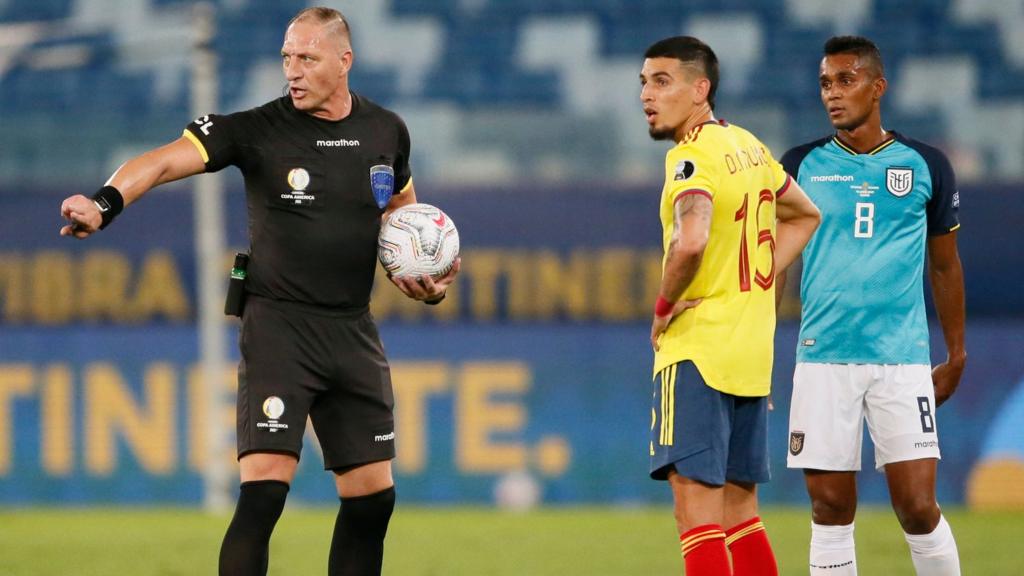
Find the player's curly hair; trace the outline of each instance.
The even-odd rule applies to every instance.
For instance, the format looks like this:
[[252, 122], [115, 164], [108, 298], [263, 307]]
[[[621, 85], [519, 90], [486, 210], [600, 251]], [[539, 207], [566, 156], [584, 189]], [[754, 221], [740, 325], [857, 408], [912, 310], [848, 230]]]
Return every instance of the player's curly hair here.
[[835, 36], [827, 40], [824, 45], [823, 50], [825, 56], [839, 54], [854, 54], [868, 67], [872, 69], [878, 77], [884, 76], [884, 67], [880, 51], [874, 42], [863, 36], [849, 35], [845, 36]]
[[644, 58], [651, 58], [668, 57], [677, 59], [685, 64], [698, 66], [711, 83], [707, 99], [709, 105], [714, 111], [715, 103], [715, 96], [719, 80], [719, 66], [717, 57], [712, 49], [706, 44], [697, 38], [689, 36], [677, 36], [664, 39], [654, 43], [645, 51]]

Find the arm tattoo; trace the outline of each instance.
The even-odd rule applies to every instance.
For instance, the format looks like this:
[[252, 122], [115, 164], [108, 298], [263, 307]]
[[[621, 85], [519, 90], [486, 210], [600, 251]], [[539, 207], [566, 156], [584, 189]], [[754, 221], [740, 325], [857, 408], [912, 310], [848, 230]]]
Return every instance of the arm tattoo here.
[[683, 225], [683, 220], [685, 216], [696, 216], [707, 226], [706, 230], [710, 228], [713, 208], [712, 201], [702, 194], [687, 194], [675, 202], [674, 209], [674, 223], [673, 244], [682, 231]]

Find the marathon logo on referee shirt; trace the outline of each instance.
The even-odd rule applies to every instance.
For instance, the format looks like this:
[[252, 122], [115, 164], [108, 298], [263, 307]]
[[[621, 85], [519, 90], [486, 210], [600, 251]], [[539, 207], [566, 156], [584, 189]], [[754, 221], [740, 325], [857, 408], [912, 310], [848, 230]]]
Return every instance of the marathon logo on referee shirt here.
[[316, 140], [316, 146], [321, 147], [360, 147], [360, 141], [358, 140], [336, 139], [338, 140]]
[[396, 432], [392, 431], [386, 434], [378, 434], [374, 436], [374, 442], [385, 442], [394, 440]]

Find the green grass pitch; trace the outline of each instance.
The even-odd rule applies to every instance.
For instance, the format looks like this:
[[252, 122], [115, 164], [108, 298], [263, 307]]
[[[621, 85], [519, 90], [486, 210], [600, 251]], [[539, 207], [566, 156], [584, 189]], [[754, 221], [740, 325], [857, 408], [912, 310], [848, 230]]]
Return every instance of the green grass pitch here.
[[[682, 574], [682, 566], [669, 507], [628, 509], [590, 507], [546, 508], [523, 514], [499, 512], [484, 508], [399, 506], [393, 518], [386, 547], [385, 574], [392, 576], [476, 575], [499, 576], [599, 576]], [[182, 509], [7, 509], [0, 510], [0, 576], [114, 575], [157, 576], [215, 574], [219, 544], [230, 517]], [[964, 574], [1024, 574], [1024, 556], [1020, 547], [1024, 537], [1024, 514], [1017, 512], [980, 513], [953, 508], [945, 511], [957, 538]], [[326, 557], [336, 510], [288, 506], [271, 542], [270, 576], [326, 574]], [[861, 575], [914, 575], [903, 535], [890, 510], [882, 508], [863, 508], [857, 518], [858, 567]], [[783, 575], [805, 575], [810, 520], [805, 509], [772, 507], [763, 512]]]

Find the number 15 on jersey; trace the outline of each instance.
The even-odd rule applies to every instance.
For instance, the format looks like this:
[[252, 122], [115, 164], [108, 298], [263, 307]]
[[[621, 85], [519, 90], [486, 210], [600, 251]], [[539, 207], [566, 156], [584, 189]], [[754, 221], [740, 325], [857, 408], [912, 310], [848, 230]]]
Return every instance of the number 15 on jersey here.
[[[766, 202], [769, 207], [773, 207], [775, 198], [772, 190], [764, 189], [759, 192], [755, 211], [755, 225], [757, 236], [757, 245], [755, 251], [759, 253], [762, 244], [768, 244], [771, 263], [767, 273], [763, 273], [758, 269], [756, 261], [752, 266], [747, 241], [749, 194], [744, 194], [742, 206], [735, 212], [735, 221], [742, 221], [739, 261], [739, 283], [741, 292], [749, 292], [751, 288], [751, 274], [753, 273], [755, 283], [763, 290], [767, 291], [773, 286], [775, 274], [775, 262], [774, 258], [775, 242], [770, 226], [762, 230], [760, 216], [762, 207]], [[772, 211], [770, 219], [774, 220], [774, 211]]]

